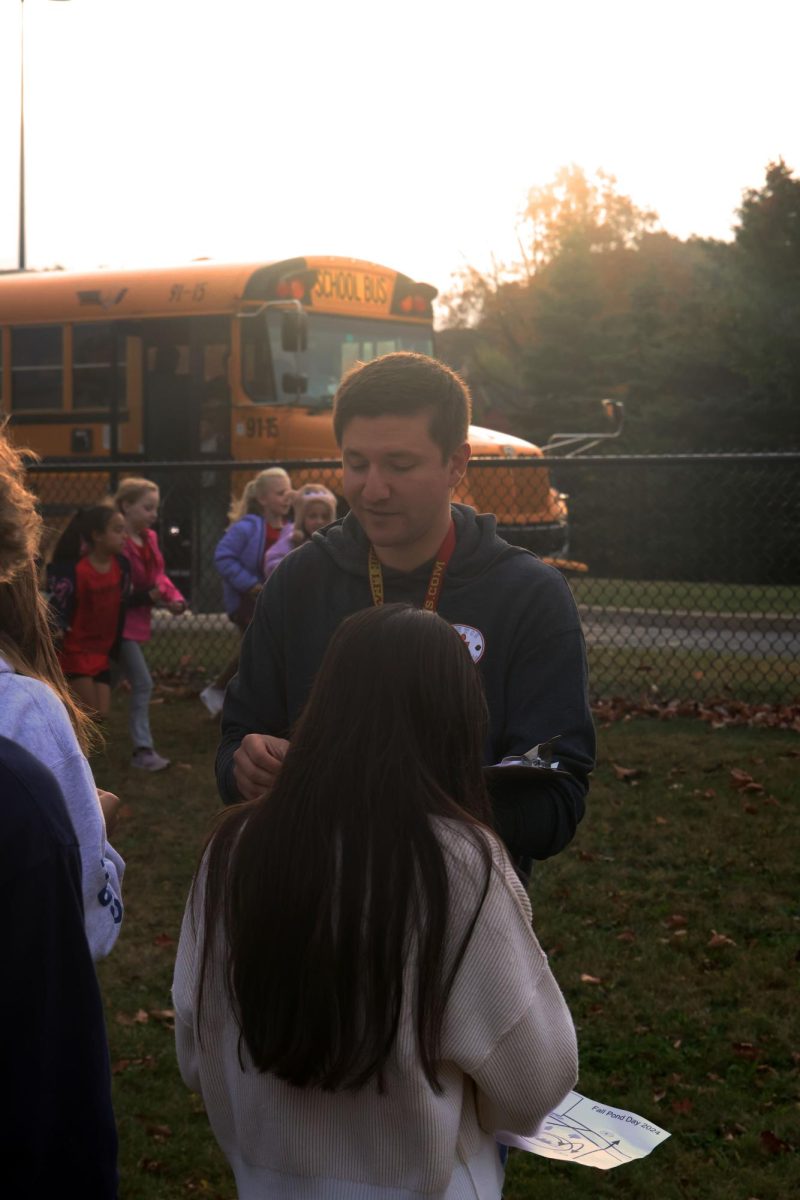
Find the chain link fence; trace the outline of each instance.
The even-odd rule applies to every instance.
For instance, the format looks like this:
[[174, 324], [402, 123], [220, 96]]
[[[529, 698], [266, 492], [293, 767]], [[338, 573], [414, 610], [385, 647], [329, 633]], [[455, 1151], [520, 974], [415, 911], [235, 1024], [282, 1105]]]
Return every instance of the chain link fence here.
[[[797, 701], [800, 683], [800, 453], [763, 455], [599, 456], [570, 459], [476, 459], [471, 462], [463, 498], [482, 511], [496, 512], [504, 537], [561, 563], [576, 597], [586, 635], [594, 695], [661, 700], [729, 698], [774, 704]], [[155, 674], [200, 686], [226, 663], [238, 642], [223, 609], [221, 583], [213, 565], [214, 548], [226, 528], [230, 499], [265, 463], [140, 463], [50, 463], [30, 465], [30, 478], [53, 538], [76, 508], [104, 498], [125, 475], [144, 475], [160, 485], [162, 500], [158, 531], [169, 574], [188, 598], [192, 611], [178, 618], [157, 611], [148, 655]], [[339, 462], [306, 460], [282, 463], [296, 487], [317, 481], [341, 496]]]

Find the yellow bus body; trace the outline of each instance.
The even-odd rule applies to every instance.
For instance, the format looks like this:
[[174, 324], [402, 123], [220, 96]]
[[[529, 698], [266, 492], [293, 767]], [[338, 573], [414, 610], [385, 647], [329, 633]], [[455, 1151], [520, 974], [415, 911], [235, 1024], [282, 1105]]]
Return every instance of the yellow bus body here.
[[[435, 289], [383, 266], [350, 258], [312, 256], [275, 262], [228, 265], [203, 260], [178, 267], [72, 273], [58, 271], [0, 275], [0, 411], [10, 418], [10, 435], [50, 462], [128, 462], [195, 461], [203, 457], [265, 462], [338, 458], [330, 416], [330, 401], [343, 371], [351, 364], [397, 348], [434, 353], [432, 308]], [[471, 470], [457, 497], [483, 511], [494, 511], [503, 529], [533, 534], [532, 548], [551, 554], [563, 550], [566, 527], [565, 500], [551, 487], [547, 469], [510, 469], [509, 459], [542, 457], [538, 447], [509, 435], [471, 426], [472, 455], [497, 459], [496, 465]], [[303, 310], [307, 320], [307, 348], [284, 351], [280, 324], [285, 312]], [[70, 493], [84, 503], [103, 493], [107, 479], [90, 472], [72, 478]], [[65, 476], [47, 474], [38, 479], [43, 502], [53, 510]], [[170, 434], [164, 433], [168, 409], [176, 409]], [[299, 377], [307, 381], [307, 391], [292, 391]], [[167, 358], [172, 374], [163, 374]]]

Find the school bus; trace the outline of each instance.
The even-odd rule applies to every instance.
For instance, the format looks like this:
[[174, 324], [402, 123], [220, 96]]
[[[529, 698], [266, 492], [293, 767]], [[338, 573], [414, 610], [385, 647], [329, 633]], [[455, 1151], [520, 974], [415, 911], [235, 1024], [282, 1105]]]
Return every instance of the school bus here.
[[[230, 265], [201, 260], [177, 268], [10, 273], [0, 277], [0, 410], [9, 416], [11, 435], [51, 463], [113, 461], [152, 463], [220, 459], [231, 463], [337, 458], [331, 418], [332, 399], [344, 371], [354, 363], [400, 349], [434, 354], [432, 302], [437, 289], [384, 266], [343, 257], [299, 257], [271, 263]], [[546, 555], [558, 555], [566, 549], [567, 515], [564, 498], [550, 485], [547, 470], [510, 470], [509, 459], [542, 457], [540, 448], [510, 435], [472, 426], [469, 434], [474, 455], [493, 459], [490, 467], [470, 471], [457, 499], [494, 513], [507, 536]], [[58, 500], [59, 476], [48, 475], [37, 482], [46, 508], [54, 515], [65, 508]], [[87, 493], [103, 490], [97, 474], [83, 477]]]

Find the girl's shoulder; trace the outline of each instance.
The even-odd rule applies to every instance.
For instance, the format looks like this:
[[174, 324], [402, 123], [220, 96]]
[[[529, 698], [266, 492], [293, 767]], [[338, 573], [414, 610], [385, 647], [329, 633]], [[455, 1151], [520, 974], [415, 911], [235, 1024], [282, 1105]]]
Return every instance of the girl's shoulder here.
[[0, 733], [24, 744], [34, 754], [48, 764], [79, 751], [77, 739], [63, 703], [46, 682], [16, 673], [12, 665], [0, 657], [0, 688], [3, 692], [0, 707]]
[[246, 514], [230, 525], [223, 536], [223, 541], [225, 537], [252, 537], [261, 534], [264, 524], [264, 518], [257, 514], [250, 513]]

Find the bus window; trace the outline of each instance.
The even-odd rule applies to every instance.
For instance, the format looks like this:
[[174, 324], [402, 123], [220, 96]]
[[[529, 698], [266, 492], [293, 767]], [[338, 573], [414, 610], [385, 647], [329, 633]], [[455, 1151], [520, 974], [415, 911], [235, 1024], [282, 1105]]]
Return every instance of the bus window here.
[[[399, 322], [356, 317], [340, 317], [309, 313], [307, 350], [298, 356], [282, 351], [280, 334], [280, 313], [268, 312], [267, 322], [275, 374], [276, 386], [280, 389], [284, 373], [293, 374], [297, 369], [296, 362], [299, 358], [299, 370], [309, 378], [307, 392], [302, 398], [302, 403], [311, 407], [324, 407], [330, 405], [343, 374], [357, 362], [370, 360], [384, 354], [399, 351], [412, 351], [433, 355], [433, 342], [430, 328], [419, 328]], [[293, 395], [282, 396], [279, 390], [279, 397], [286, 403], [295, 401]]]
[[[308, 376], [308, 388], [301, 401], [309, 407], [326, 407], [330, 405], [343, 374], [358, 362], [367, 362], [383, 354], [391, 354], [397, 350], [415, 350], [421, 354], [433, 354], [433, 337], [430, 330], [402, 324], [359, 317], [331, 317], [312, 312], [308, 314], [308, 348], [300, 355], [289, 354], [281, 348], [281, 318], [277, 312], [269, 312], [267, 319], [277, 388], [281, 389], [284, 372], [290, 374], [298, 370], [294, 363], [299, 360], [300, 372]], [[277, 391], [285, 404], [295, 401], [294, 395], [284, 395]]]
[[[109, 408], [113, 396], [114, 328], [111, 323], [90, 323], [73, 327], [73, 409]], [[118, 337], [116, 349], [116, 359], [118, 398], [122, 402], [125, 394], [126, 338]]]
[[15, 411], [25, 411], [62, 408], [63, 394], [63, 361], [62, 330], [60, 326], [12, 327], [11, 363], [12, 367], [12, 406]]
[[[242, 382], [246, 393], [255, 403], [274, 403], [276, 398], [269, 347], [265, 334], [263, 319], [257, 316], [241, 318], [241, 327]], [[277, 319], [277, 329], [278, 345], [280, 348], [280, 314], [274, 314]]]

